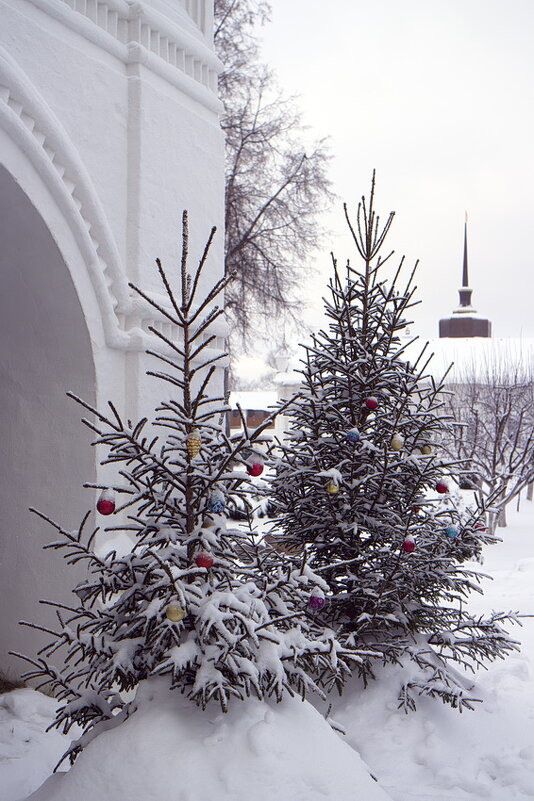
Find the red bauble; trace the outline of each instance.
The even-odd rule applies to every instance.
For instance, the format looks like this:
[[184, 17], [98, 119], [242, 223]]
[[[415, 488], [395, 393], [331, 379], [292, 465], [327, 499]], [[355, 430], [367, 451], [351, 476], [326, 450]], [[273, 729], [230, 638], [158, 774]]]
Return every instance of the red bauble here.
[[410, 553], [414, 551], [416, 546], [415, 547], [415, 542], [412, 537], [407, 537], [403, 542], [403, 546], [402, 544], [403, 549], [406, 553]]
[[442, 480], [441, 480], [436, 483], [435, 488], [438, 493], [443, 494], [447, 493], [449, 492], [449, 488], [446, 482]]
[[213, 566], [214, 560], [210, 554], [205, 552], [201, 552], [195, 557], [195, 562], [197, 566], [209, 569]]
[[96, 508], [99, 513], [103, 515], [108, 515], [112, 514], [115, 510], [116, 506], [114, 493], [110, 490], [104, 490], [101, 494], [97, 502]]
[[366, 407], [371, 410], [377, 409], [378, 405], [378, 401], [376, 397], [372, 396], [367, 398], [366, 397], [365, 403]]
[[247, 470], [250, 475], [255, 477], [260, 475], [263, 472], [264, 466], [262, 463], [257, 462], [247, 466]]

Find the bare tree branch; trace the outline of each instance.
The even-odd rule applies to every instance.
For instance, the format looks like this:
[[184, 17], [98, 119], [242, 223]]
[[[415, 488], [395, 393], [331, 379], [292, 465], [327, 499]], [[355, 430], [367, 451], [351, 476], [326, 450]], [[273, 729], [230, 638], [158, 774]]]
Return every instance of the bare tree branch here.
[[482, 494], [496, 497], [497, 512], [490, 521], [493, 529], [498, 525], [506, 525], [505, 508], [528, 485], [534, 481], [534, 378], [532, 364], [525, 354], [510, 353], [484, 362], [467, 366], [454, 380], [453, 391], [448, 402], [448, 410], [456, 423], [448, 448], [458, 458], [466, 461], [472, 467], [473, 483], [477, 483]]
[[299, 290], [309, 271], [309, 256], [319, 245], [323, 232], [319, 223], [320, 214], [333, 197], [326, 173], [329, 159], [325, 139], [305, 147], [305, 131], [295, 98], [285, 97], [278, 92], [272, 71], [261, 62], [254, 27], [268, 21], [271, 6], [263, 0], [215, 0], [215, 48], [225, 67], [219, 79], [219, 92], [224, 108], [221, 124], [226, 136], [225, 263], [227, 272], [236, 271], [237, 279], [226, 293], [227, 309], [231, 319], [234, 344], [247, 347], [257, 325], [274, 316], [281, 319], [278, 328], [283, 338], [283, 322], [289, 318], [298, 323], [302, 304], [298, 302]]

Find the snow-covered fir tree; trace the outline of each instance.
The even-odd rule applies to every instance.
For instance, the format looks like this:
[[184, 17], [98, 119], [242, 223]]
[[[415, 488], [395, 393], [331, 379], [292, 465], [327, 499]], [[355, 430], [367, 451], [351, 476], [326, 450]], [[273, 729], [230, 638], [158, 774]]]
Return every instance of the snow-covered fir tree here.
[[[215, 334], [209, 331], [223, 310], [214, 304], [229, 279], [223, 278], [199, 299], [199, 279], [206, 261], [214, 229], [193, 276], [187, 272], [187, 218], [184, 214], [180, 292], [176, 295], [161, 264], [157, 264], [169, 303], [162, 304], [136, 290], [181, 332], [176, 341], [152, 328], [162, 346], [151, 353], [164, 366], [153, 374], [171, 388], [172, 398], [160, 404], [153, 421], [125, 422], [112, 403], [106, 415], [77, 399], [92, 416], [84, 422], [97, 433], [95, 444], [105, 449], [107, 463], [114, 466], [119, 477], [116, 487], [91, 486], [102, 491], [97, 504], [98, 526], [91, 525], [92, 514], [87, 512], [77, 532], [70, 532], [41, 514], [62, 536], [49, 546], [62, 552], [69, 563], [84, 561], [88, 577], [74, 589], [80, 605], [71, 608], [56, 604], [58, 624], [49, 646], [36, 658], [26, 657], [33, 667], [26, 677], [42, 681], [61, 701], [56, 724], [68, 731], [74, 722], [81, 725], [85, 733], [70, 746], [70, 760], [99, 732], [119, 723], [135, 711], [135, 698], [126, 702], [124, 694], [152, 676], [167, 676], [170, 685], [204, 708], [213, 699], [226, 711], [231, 698], [282, 696], [285, 692], [300, 693], [342, 683], [351, 662], [364, 659], [358, 648], [340, 646], [332, 631], [316, 620], [312, 610], [329, 586], [306, 565], [290, 563], [273, 549], [257, 543], [252, 530], [227, 526], [226, 510], [228, 497], [243, 492], [250, 477], [262, 471], [261, 443], [269, 418], [258, 428], [230, 439], [226, 430], [227, 404], [211, 390], [222, 355], [214, 349]], [[105, 532], [127, 532], [134, 542], [130, 554], [98, 556], [93, 546], [103, 518], [114, 521]], [[54, 654], [64, 654], [54, 666]]]
[[[393, 212], [382, 225], [374, 207], [374, 175], [369, 199], [361, 198], [354, 225], [344, 211], [362, 265], [340, 268], [333, 257], [333, 273], [325, 306], [329, 329], [314, 336], [301, 362], [301, 394], [285, 413], [290, 421], [272, 487], [277, 542], [298, 561], [297, 553], [328, 583], [326, 601], [317, 605], [317, 621], [335, 629], [344, 645], [380, 651], [384, 661], [406, 663], [406, 681], [400, 693], [405, 708], [414, 708], [417, 693], [436, 696], [460, 708], [473, 700], [470, 685], [452, 663], [472, 666], [504, 655], [516, 646], [500, 625], [511, 616], [495, 612], [487, 620], [472, 616], [464, 604], [471, 590], [479, 589], [479, 576], [466, 562], [479, 554], [482, 544], [490, 539], [481, 523], [482, 509], [460, 514], [452, 504], [443, 503], [463, 465], [447, 462], [439, 442], [450, 423], [443, 410], [443, 386], [427, 374], [428, 358], [424, 347], [415, 362], [407, 359], [406, 315], [414, 302], [413, 270], [404, 290], [397, 289], [403, 259], [390, 282], [384, 280], [384, 266], [391, 256], [381, 253], [393, 220]], [[373, 675], [373, 660], [365, 660], [364, 675]]]

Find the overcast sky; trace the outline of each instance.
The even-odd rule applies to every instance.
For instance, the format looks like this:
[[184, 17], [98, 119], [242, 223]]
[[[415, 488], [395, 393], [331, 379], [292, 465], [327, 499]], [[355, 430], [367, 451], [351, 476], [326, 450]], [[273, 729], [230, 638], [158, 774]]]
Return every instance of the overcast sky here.
[[[272, 0], [272, 20], [264, 30], [263, 58], [275, 68], [284, 93], [298, 93], [304, 116], [318, 138], [328, 134], [333, 158], [330, 174], [339, 200], [326, 222], [333, 233], [322, 258], [327, 276], [328, 250], [332, 247], [341, 262], [351, 255], [350, 241], [339, 233], [343, 228], [342, 200], [355, 207], [360, 196], [368, 191], [372, 170], [376, 167], [378, 208], [384, 216], [393, 209], [397, 213], [388, 244], [411, 261], [421, 260], [417, 282], [422, 303], [414, 312], [417, 333], [426, 338], [437, 336], [438, 318], [449, 316], [457, 304], [461, 273], [465, 209], [469, 215], [468, 236], [470, 275], [474, 307], [493, 321], [493, 336], [534, 337], [534, 0], [276, 0]], [[324, 280], [316, 290], [323, 294]]]

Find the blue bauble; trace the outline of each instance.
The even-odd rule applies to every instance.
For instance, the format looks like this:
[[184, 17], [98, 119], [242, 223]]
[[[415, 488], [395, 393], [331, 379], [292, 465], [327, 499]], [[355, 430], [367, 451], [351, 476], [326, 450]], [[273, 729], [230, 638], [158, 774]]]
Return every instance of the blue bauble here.
[[348, 442], [353, 444], [358, 442], [361, 438], [361, 436], [359, 432], [356, 428], [352, 428], [354, 429], [349, 430], [346, 435], [346, 439]]
[[207, 506], [209, 511], [215, 514], [222, 514], [225, 507], [225, 503], [224, 498], [219, 495], [214, 495], [209, 498]]
[[458, 528], [454, 525], [449, 525], [445, 530], [447, 537], [452, 538], [450, 539], [455, 538], [458, 534]]

